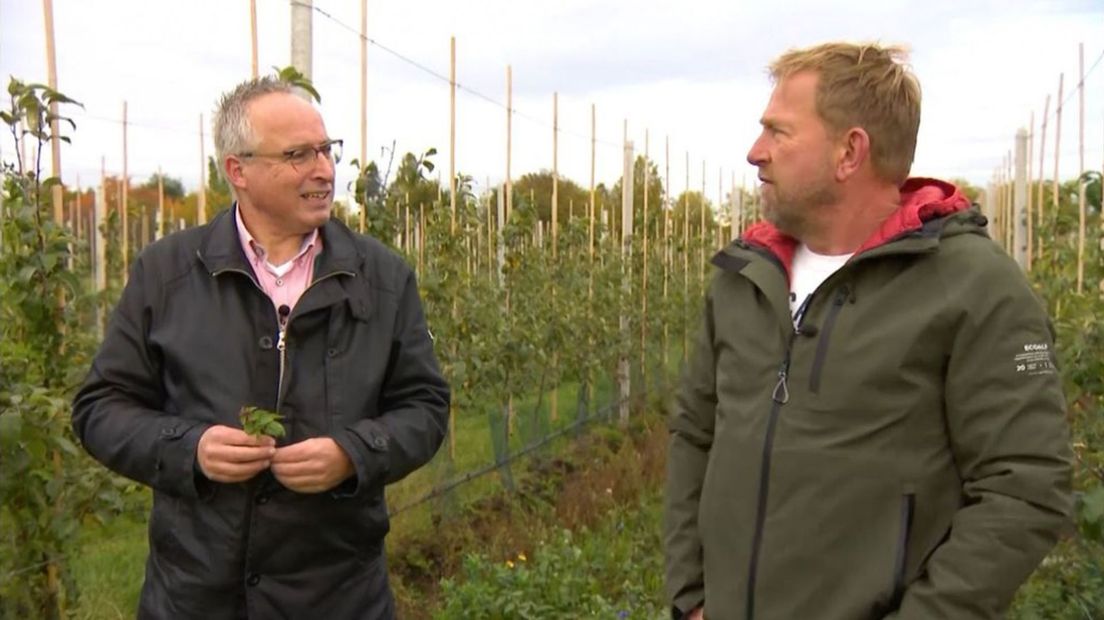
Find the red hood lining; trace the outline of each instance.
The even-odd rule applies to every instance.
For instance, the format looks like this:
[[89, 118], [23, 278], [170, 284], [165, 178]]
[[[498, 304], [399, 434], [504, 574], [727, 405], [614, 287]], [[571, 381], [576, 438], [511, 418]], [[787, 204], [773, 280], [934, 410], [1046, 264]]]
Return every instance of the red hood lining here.
[[[902, 203], [860, 247], [855, 254], [877, 247], [902, 234], [920, 229], [924, 223], [969, 208], [970, 202], [954, 184], [935, 179], [915, 177], [907, 180], [900, 189]], [[796, 239], [780, 231], [767, 221], [751, 226], [742, 237], [747, 243], [764, 247], [777, 257], [784, 266], [788, 282], [791, 278], [792, 261], [798, 243]]]

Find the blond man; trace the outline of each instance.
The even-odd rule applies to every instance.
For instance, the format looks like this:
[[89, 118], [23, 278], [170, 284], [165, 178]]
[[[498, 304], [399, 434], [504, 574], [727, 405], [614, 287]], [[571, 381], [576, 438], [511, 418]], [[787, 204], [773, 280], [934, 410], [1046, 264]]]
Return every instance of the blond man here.
[[832, 43], [785, 53], [769, 67], [775, 86], [747, 160], [758, 168], [764, 220], [712, 259], [718, 268], [706, 294], [703, 326], [671, 415], [665, 527], [666, 581], [674, 618], [755, 619], [1000, 618], [1015, 592], [1056, 541], [1069, 519], [1071, 454], [1049, 320], [1017, 265], [986, 236], [985, 218], [948, 182], [909, 176], [920, 119], [920, 89], [899, 48]]

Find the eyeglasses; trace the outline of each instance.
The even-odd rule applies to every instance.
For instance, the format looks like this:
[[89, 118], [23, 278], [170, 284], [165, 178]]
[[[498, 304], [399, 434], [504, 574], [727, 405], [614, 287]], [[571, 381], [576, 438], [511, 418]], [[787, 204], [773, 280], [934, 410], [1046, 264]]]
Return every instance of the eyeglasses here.
[[317, 160], [317, 156], [320, 154], [335, 164], [340, 162], [343, 143], [342, 139], [331, 139], [316, 146], [308, 145], [286, 150], [280, 153], [243, 152], [236, 155], [240, 158], [264, 158], [277, 159], [297, 169], [312, 166]]

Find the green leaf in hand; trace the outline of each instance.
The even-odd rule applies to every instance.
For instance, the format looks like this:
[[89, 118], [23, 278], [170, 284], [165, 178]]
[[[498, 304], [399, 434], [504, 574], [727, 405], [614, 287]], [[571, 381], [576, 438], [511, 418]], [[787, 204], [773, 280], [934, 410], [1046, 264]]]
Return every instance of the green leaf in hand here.
[[243, 406], [238, 414], [245, 432], [254, 437], [265, 435], [275, 438], [285, 437], [286, 432], [280, 421], [283, 417], [275, 412], [252, 406]]

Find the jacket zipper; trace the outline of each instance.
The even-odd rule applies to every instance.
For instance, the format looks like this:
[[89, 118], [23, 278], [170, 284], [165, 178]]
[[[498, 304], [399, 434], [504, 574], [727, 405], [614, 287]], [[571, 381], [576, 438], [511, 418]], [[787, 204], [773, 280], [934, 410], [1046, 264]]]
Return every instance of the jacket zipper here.
[[822, 367], [827, 353], [830, 336], [838, 315], [850, 293], [848, 288], [845, 284], [837, 293], [823, 325], [814, 358], [810, 380], [810, 390], [813, 394], [819, 392]]
[[[277, 392], [276, 414], [281, 412], [284, 396], [284, 384], [286, 373], [287, 347], [287, 332], [290, 325], [291, 317], [289, 311], [288, 315], [278, 315], [279, 331], [277, 345], [279, 353], [279, 374]], [[300, 298], [304, 297], [318, 283], [340, 275], [355, 277], [355, 273], [347, 271], [335, 271], [313, 281], [304, 291]]]
[[[778, 369], [778, 381], [772, 393], [772, 404], [769, 416], [762, 454], [756, 517], [748, 577], [746, 613], [747, 620], [752, 620], [754, 616], [755, 590], [757, 578], [757, 567], [761, 548], [767, 502], [768, 498], [771, 457], [776, 426], [781, 407], [789, 401], [788, 378], [792, 348], [804, 316], [803, 309], [799, 311], [797, 329], [790, 335], [784, 358]], [[808, 298], [804, 305], [808, 304]]]
[[907, 551], [907, 545], [915, 509], [915, 493], [907, 493], [901, 497], [900, 529], [895, 560], [893, 591], [890, 610], [897, 610], [900, 606], [905, 590], [905, 586]]
[[[290, 324], [290, 315], [281, 315], [277, 309], [277, 321], [279, 329], [278, 334], [277, 347], [279, 354], [279, 370], [277, 390], [277, 400], [275, 412], [280, 413], [283, 397], [283, 388], [286, 366], [287, 342], [286, 338], [287, 330]], [[268, 298], [268, 295], [256, 280], [253, 275], [243, 270], [234, 268], [228, 268], [212, 272], [212, 276], [216, 277], [224, 273], [232, 272], [242, 274], [261, 292]], [[348, 271], [335, 271], [315, 280], [304, 290], [303, 295], [318, 283], [338, 275], [345, 275], [355, 277], [355, 273]]]

